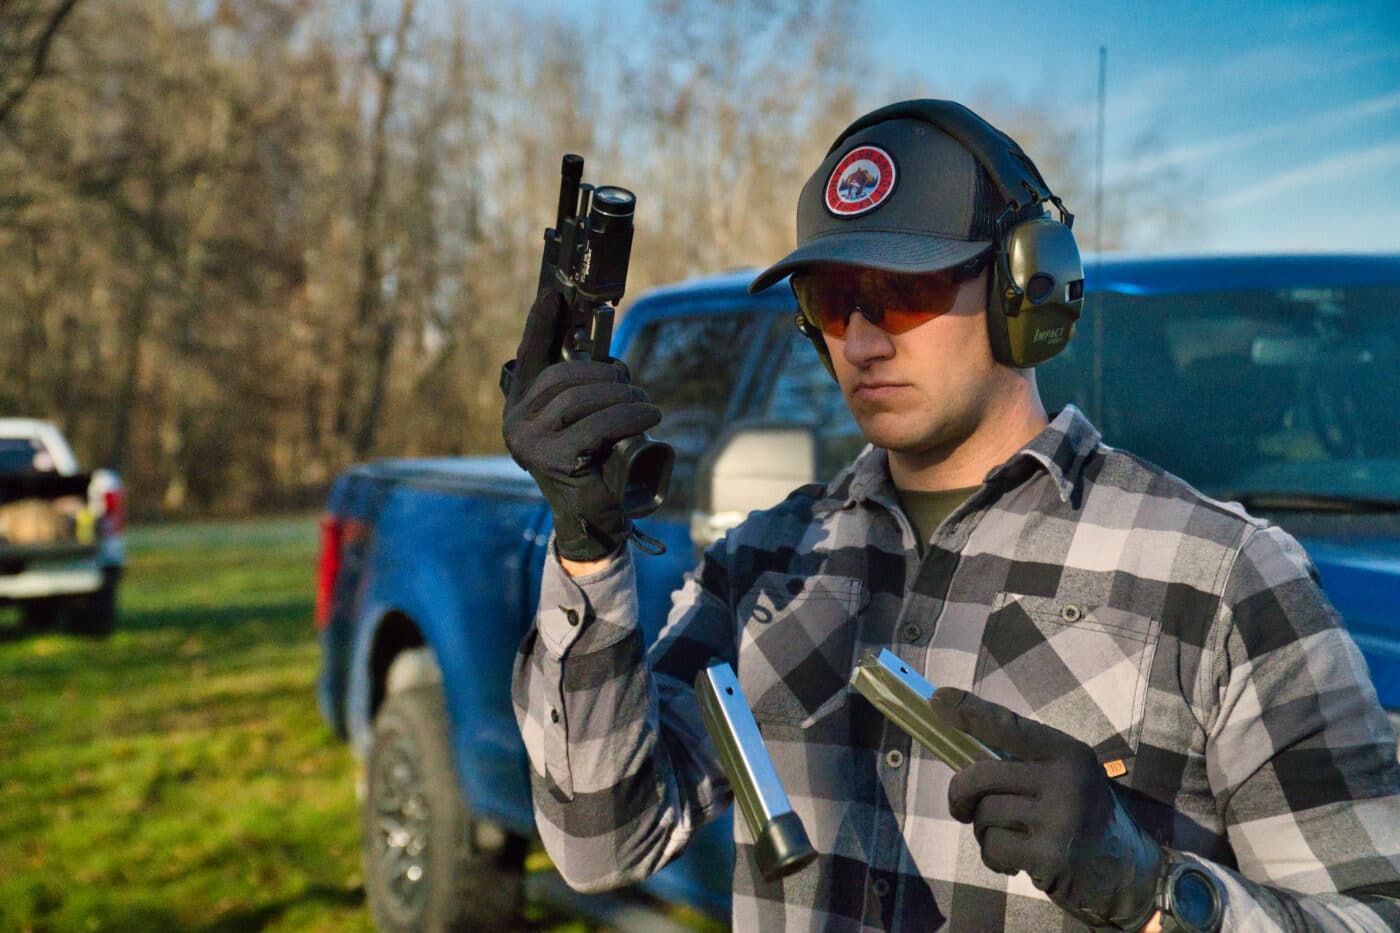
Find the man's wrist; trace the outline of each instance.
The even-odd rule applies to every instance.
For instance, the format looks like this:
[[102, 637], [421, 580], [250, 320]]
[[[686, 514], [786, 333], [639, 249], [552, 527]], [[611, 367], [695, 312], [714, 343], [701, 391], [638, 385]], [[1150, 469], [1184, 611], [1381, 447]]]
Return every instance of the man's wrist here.
[[1157, 909], [1147, 923], [1137, 933], [1163, 933], [1163, 929], [1161, 921], [1161, 911]]
[[561, 566], [570, 577], [580, 577], [600, 572], [610, 566], [616, 556], [611, 555], [597, 560], [585, 561], [572, 560], [562, 556], [558, 558]]
[[570, 578], [578, 578], [600, 573], [606, 570], [625, 553], [626, 539], [616, 545], [610, 553], [595, 557], [568, 557], [561, 551], [557, 533], [555, 534], [553, 552], [559, 563]]

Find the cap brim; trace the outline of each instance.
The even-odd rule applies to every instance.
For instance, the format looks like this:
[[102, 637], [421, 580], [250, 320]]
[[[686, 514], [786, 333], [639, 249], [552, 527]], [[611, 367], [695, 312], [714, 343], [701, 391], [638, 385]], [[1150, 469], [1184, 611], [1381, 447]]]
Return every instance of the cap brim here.
[[758, 275], [747, 288], [750, 294], [764, 290], [800, 268], [817, 263], [844, 264], [895, 272], [930, 273], [959, 265], [976, 257], [991, 247], [991, 240], [972, 241], [884, 231], [839, 231], [812, 239]]

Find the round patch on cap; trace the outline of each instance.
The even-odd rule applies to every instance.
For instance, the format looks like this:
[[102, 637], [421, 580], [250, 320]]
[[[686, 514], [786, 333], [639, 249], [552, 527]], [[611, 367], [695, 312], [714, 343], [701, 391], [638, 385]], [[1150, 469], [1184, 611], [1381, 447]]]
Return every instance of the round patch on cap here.
[[895, 184], [896, 172], [892, 158], [884, 150], [874, 146], [860, 146], [845, 155], [833, 170], [826, 187], [825, 204], [829, 211], [838, 216], [855, 216], [874, 209], [888, 198]]

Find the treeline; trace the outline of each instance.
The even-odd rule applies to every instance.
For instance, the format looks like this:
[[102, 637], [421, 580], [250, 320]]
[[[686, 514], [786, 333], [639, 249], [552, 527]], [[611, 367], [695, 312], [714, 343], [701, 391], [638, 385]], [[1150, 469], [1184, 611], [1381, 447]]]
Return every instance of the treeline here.
[[[0, 81], [26, 91], [0, 123], [0, 413], [48, 417], [61, 424], [86, 463], [120, 469], [136, 514], [240, 513], [314, 504], [343, 466], [377, 456], [449, 455], [500, 451], [497, 370], [514, 348], [536, 279], [541, 230], [552, 221], [561, 153], [585, 154], [588, 180], [630, 186], [640, 199], [629, 294], [663, 282], [770, 261], [791, 247], [797, 191], [839, 127], [877, 102], [939, 93], [878, 69], [853, 48], [849, 3], [661, 0], [624, 36], [608, 20], [550, 20], [539, 6], [419, 3], [414, 0], [85, 0], [65, 16], [33, 84]], [[1052, 122], [1030, 119], [1012, 127], [1069, 197], [1088, 190], [1087, 127], [1052, 131]]]

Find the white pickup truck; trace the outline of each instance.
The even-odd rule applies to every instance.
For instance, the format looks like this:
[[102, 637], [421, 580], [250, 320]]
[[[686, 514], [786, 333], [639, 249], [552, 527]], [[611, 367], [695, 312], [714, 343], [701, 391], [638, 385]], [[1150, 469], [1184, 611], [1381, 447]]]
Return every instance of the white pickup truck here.
[[123, 531], [125, 515], [124, 491], [118, 475], [110, 470], [83, 471], [59, 429], [50, 422], [25, 418], [0, 418], [0, 605], [19, 604], [24, 626], [37, 629], [60, 625], [77, 634], [106, 635], [115, 624], [117, 588], [125, 562]]

